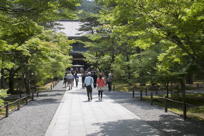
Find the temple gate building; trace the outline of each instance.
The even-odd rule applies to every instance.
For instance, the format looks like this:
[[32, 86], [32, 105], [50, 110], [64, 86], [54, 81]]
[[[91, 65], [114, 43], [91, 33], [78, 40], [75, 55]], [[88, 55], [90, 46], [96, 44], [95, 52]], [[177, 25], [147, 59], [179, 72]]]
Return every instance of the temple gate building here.
[[[56, 31], [58, 32], [62, 32], [67, 35], [67, 37], [71, 40], [75, 40], [86, 41], [87, 39], [84, 35], [89, 33], [90, 32], [81, 31], [79, 30], [83, 24], [82, 22], [77, 21], [61, 20], [63, 21], [58, 21], [57, 24], [58, 24], [55, 28]], [[71, 55], [72, 57], [72, 63], [73, 65], [71, 69], [79, 72], [85, 69], [85, 70], [87, 69], [89, 65], [88, 64], [85, 60], [85, 56], [84, 58], [83, 53], [87, 51], [87, 49], [84, 44], [80, 42], [77, 42], [71, 45], [72, 47]]]

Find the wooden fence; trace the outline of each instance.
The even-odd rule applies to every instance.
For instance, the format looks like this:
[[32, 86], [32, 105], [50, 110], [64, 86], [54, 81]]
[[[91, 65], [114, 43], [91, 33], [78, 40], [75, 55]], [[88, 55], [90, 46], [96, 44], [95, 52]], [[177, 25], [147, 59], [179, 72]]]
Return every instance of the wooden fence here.
[[[20, 94], [20, 98], [10, 103], [6, 102], [5, 102], [4, 106], [0, 106], [0, 110], [4, 110], [5, 112], [5, 116], [3, 117], [7, 117], [9, 116], [9, 112], [15, 111], [16, 110], [20, 110], [22, 104], [23, 104], [27, 105], [29, 101], [33, 101], [35, 96], [38, 97], [39, 97], [39, 92], [40, 94], [39, 90], [38, 92], [36, 88], [33, 88], [33, 90], [31, 94], [26, 96], [22, 97], [22, 94]], [[57, 85], [58, 81], [54, 81], [50, 86], [51, 91], [56, 85]], [[13, 106], [16, 108], [11, 108]]]
[[[162, 101], [164, 105], [164, 111], [167, 112], [168, 112], [168, 110], [170, 103], [175, 103], [179, 105], [180, 105], [181, 109], [182, 107], [183, 113], [183, 115], [184, 121], [187, 117], [187, 107], [190, 106], [194, 106], [196, 105], [189, 104], [184, 101], [179, 101], [168, 98], [166, 96], [164, 97], [160, 97], [158, 94], [158, 88], [151, 89], [149, 90], [146, 88], [140, 89], [142, 88], [133, 88], [132, 92], [132, 96], [134, 99], [136, 90], [139, 90], [139, 98], [142, 102], [143, 98], [144, 95], [148, 96], [148, 92], [150, 92], [150, 96], [151, 104], [152, 106], [154, 102], [154, 100], [158, 99], [157, 100], [159, 99], [162, 100]], [[154, 97], [155, 96], [158, 98], [154, 99]], [[155, 94], [157, 95], [154, 95]]]

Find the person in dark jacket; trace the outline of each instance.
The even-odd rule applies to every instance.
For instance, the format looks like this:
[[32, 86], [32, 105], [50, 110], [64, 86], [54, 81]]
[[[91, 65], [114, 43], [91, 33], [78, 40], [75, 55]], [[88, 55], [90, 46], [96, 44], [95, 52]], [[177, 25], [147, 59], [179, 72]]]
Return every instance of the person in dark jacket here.
[[94, 80], [94, 88], [96, 88], [97, 76], [95, 71], [94, 73], [93, 71], [92, 76]]
[[84, 88], [85, 87], [84, 82], [86, 75], [86, 73], [84, 71], [82, 74], [82, 88]]
[[74, 75], [76, 86], [77, 88], [78, 86], [79, 76], [78, 76], [76, 71]]
[[112, 89], [112, 73], [109, 73], [108, 75], [107, 82], [108, 86], [108, 90], [111, 91]]

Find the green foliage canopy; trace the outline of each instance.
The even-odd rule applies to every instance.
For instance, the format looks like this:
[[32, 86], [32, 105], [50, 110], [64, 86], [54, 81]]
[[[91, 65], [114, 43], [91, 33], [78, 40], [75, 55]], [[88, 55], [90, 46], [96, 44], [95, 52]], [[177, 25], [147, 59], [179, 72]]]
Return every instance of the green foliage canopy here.
[[[97, 58], [103, 58], [103, 56], [109, 55], [109, 62], [114, 73], [121, 79], [136, 79], [147, 82], [154, 82], [156, 77], [162, 77], [158, 75], [172, 76], [176, 77], [181, 75], [186, 76], [193, 73], [195, 74], [201, 72], [204, 66], [203, 59], [204, 50], [203, 46], [204, 42], [204, 0], [198, 0], [194, 1], [190, 0], [144, 0], [97, 0], [98, 4], [102, 7], [98, 15], [98, 21], [103, 25], [98, 25], [96, 33], [93, 35], [96, 37], [100, 36], [102, 38], [91, 40], [96, 42], [90, 48], [93, 56], [95, 51], [99, 52]], [[103, 67], [110, 69], [109, 64]], [[100, 62], [99, 67], [103, 65]]]

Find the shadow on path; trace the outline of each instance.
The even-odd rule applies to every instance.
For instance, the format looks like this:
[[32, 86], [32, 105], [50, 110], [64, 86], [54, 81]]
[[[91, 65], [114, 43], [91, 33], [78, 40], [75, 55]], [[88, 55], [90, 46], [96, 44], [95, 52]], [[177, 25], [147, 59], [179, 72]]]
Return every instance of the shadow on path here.
[[188, 119], [184, 122], [183, 118], [171, 112], [165, 113], [163, 108], [160, 107], [156, 105], [151, 106], [150, 103], [136, 99], [132, 99], [131, 93], [117, 92], [105, 92], [105, 95], [113, 99], [116, 103], [120, 103], [123, 106], [130, 111], [134, 113], [153, 127], [163, 132], [167, 135], [179, 136], [184, 135], [199, 136], [203, 136], [204, 134], [203, 127], [204, 129], [204, 122], [198, 120]]
[[121, 120], [113, 122], [103, 123], [97, 123], [93, 125], [98, 126], [101, 131], [100, 131], [96, 133], [89, 134], [86, 136], [95, 136], [99, 135], [108, 136], [127, 136], [125, 135], [132, 136], [146, 136], [163, 135], [153, 128], [149, 126], [143, 121], [134, 119], [135, 120]]

